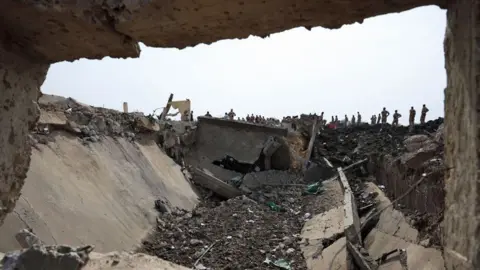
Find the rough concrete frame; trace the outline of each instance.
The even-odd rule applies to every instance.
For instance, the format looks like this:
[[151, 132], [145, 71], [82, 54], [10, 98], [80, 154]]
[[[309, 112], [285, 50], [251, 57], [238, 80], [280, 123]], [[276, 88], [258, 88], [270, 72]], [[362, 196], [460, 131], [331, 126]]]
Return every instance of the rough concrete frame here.
[[358, 244], [362, 243], [361, 235], [360, 230], [360, 220], [358, 214], [354, 196], [345, 174], [342, 169], [343, 168], [338, 168], [339, 180], [341, 186], [344, 194], [343, 204], [344, 212], [344, 230], [347, 241], [354, 244]]
[[477, 80], [478, 64], [478, 7], [480, 0], [367, 0], [363, 1], [353, 0], [312, 0], [298, 1], [288, 0], [238, 1], [191, 1], [187, 0], [167, 1], [154, 0], [114, 1], [66, 1], [2, 0], [0, 44], [0, 130], [0, 224], [7, 213], [11, 212], [20, 192], [29, 164], [30, 147], [28, 143], [28, 130], [38, 117], [38, 111], [35, 106], [38, 90], [45, 78], [49, 63], [66, 60], [70, 61], [81, 58], [101, 59], [106, 56], [119, 57], [135, 57], [139, 55], [138, 40], [152, 46], [181, 48], [228, 38], [244, 38], [251, 34], [262, 36], [300, 26], [310, 27], [317, 26], [335, 28], [377, 15], [403, 11], [416, 7], [433, 4], [448, 9], [445, 44], [446, 64], [448, 79], [445, 108], [446, 160], [450, 168], [446, 176], [445, 247], [447, 269], [480, 269], [480, 241], [479, 210], [480, 186], [478, 182], [478, 150], [477, 97], [479, 93]]
[[447, 166], [446, 179], [446, 193], [444, 229], [444, 255], [447, 269], [480, 269], [480, 228], [479, 224], [480, 208], [480, 186], [478, 182], [479, 155], [478, 116], [479, 109], [477, 99], [480, 92], [478, 88], [479, 56], [479, 7], [480, 1], [468, 0], [453, 1], [448, 7], [446, 32], [444, 44], [447, 76], [447, 87], [445, 91], [445, 158]]

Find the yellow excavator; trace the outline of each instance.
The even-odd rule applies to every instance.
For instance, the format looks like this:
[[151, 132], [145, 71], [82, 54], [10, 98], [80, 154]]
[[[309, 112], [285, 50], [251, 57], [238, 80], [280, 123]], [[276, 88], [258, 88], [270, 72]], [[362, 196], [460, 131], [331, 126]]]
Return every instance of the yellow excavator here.
[[[160, 121], [164, 120], [168, 116], [175, 116], [179, 114], [180, 112], [181, 116], [181, 121], [190, 121], [191, 107], [191, 103], [189, 99], [176, 101], [173, 101], [173, 94], [170, 94], [167, 104], [163, 109], [163, 110], [162, 114], [158, 117]], [[171, 114], [168, 113], [170, 109], [171, 108], [176, 109], [179, 111], [178, 112]]]

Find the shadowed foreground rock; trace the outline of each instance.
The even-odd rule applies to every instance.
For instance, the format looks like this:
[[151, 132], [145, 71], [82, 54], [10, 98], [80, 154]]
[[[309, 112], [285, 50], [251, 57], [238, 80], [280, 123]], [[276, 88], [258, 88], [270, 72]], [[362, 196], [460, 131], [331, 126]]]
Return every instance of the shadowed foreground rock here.
[[[188, 268], [154, 257], [144, 254], [135, 254], [124, 252], [113, 252], [104, 254], [92, 252], [93, 246], [88, 246], [76, 248], [68, 246], [45, 246], [37, 245], [28, 249], [17, 251], [7, 253], [0, 262], [0, 267], [5, 270], [14, 270], [18, 269], [27, 270], [36, 270], [40, 269], [57, 270], [76, 270], [80, 269], [87, 270], [106, 270], [110, 269], [121, 270], [186, 270]], [[0, 258], [4, 255], [0, 253]]]
[[250, 35], [265, 37], [271, 34], [302, 26], [308, 29], [317, 26], [329, 28], [338, 28], [345, 24], [360, 23], [366, 18], [389, 13], [399, 12], [426, 5], [438, 5], [445, 8], [445, 0], [417, 0], [395, 1], [373, 0], [359, 1], [353, 0], [331, 1], [308, 0], [299, 2], [291, 0], [273, 0], [257, 2], [241, 1], [232, 2], [218, 1], [181, 1], [167, 2], [158, 0], [148, 1], [143, 0], [125, 1], [83, 1], [79, 2], [63, 1], [22, 1], [4, 0], [0, 14], [3, 20], [3, 28], [9, 30], [3, 33], [2, 40], [8, 41], [9, 49], [20, 52], [37, 61], [51, 63], [66, 60], [71, 61], [83, 57], [97, 59], [105, 56], [118, 57], [138, 57], [140, 52], [137, 42], [142, 42], [148, 46], [184, 48], [202, 43], [208, 44], [223, 39], [246, 38]]
[[24, 269], [43, 269], [56, 270], [79, 269], [87, 263], [89, 254], [94, 248], [91, 246], [86, 246], [77, 248], [73, 248], [68, 246], [46, 246], [36, 245], [23, 251], [15, 251], [7, 253], [2, 260], [3, 269], [7, 270]]

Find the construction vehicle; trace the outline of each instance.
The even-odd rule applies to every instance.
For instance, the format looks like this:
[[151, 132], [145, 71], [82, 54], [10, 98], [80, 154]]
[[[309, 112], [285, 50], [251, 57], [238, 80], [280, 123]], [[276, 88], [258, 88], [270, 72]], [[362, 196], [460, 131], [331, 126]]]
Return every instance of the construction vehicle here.
[[[173, 94], [170, 94], [169, 98], [166, 105], [163, 109], [163, 110], [162, 114], [158, 117], [160, 121], [164, 120], [168, 116], [175, 116], [179, 114], [180, 112], [181, 116], [181, 121], [190, 121], [191, 107], [191, 103], [189, 99], [176, 101], [173, 101]], [[170, 114], [168, 113], [171, 107], [172, 108], [179, 110], [178, 111], [177, 113]]]

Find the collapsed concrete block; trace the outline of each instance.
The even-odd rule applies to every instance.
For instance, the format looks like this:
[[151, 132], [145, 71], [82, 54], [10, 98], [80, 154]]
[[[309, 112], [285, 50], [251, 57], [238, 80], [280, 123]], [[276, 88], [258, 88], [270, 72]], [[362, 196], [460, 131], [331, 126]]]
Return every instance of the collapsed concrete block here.
[[210, 174], [198, 168], [194, 169], [194, 181], [200, 185], [206, 188], [227, 199], [239, 196], [242, 194], [241, 191]]
[[426, 161], [435, 157], [438, 148], [438, 144], [437, 144], [433, 142], [428, 143], [428, 144], [412, 153], [406, 153], [401, 156], [401, 160], [402, 164], [403, 164], [409, 168], [414, 169], [416, 169], [421, 168], [425, 161]]
[[111, 269], [118, 270], [187, 270], [189, 268], [178, 265], [171, 262], [160, 259], [160, 258], [140, 253], [133, 254], [125, 252], [113, 252], [104, 254], [92, 252], [89, 257], [90, 257], [89, 261], [81, 270], [107, 270]]
[[434, 140], [438, 143], [443, 144], [444, 142], [444, 124], [441, 124], [437, 130], [434, 136]]
[[38, 245], [43, 244], [42, 242], [31, 230], [27, 229], [21, 229], [15, 236], [16, 239], [22, 248], [29, 248], [33, 246], [34, 245]]
[[411, 136], [404, 140], [404, 144], [407, 151], [412, 152], [416, 151], [421, 148], [430, 143], [431, 143], [431, 141], [427, 135], [419, 134], [420, 135], [415, 135]]
[[347, 179], [342, 169], [343, 168], [338, 168], [339, 180], [344, 192], [344, 227], [345, 235], [348, 241], [355, 244], [362, 242], [361, 238], [360, 225], [360, 220], [358, 214], [354, 196]]
[[46, 125], [56, 125], [63, 126], [67, 124], [67, 118], [63, 112], [54, 111], [50, 111], [40, 110], [40, 117], [37, 123], [39, 124]]
[[136, 126], [140, 129], [149, 131], [158, 132], [160, 129], [158, 123], [150, 121], [147, 117], [143, 116], [140, 116], [135, 119]]

